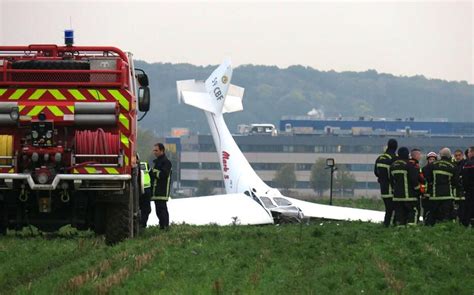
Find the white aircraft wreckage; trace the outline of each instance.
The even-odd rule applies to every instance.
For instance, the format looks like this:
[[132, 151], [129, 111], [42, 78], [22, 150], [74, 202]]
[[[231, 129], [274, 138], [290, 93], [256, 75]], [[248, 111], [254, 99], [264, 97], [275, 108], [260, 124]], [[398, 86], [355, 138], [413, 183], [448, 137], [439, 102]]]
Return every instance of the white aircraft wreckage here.
[[[355, 220], [375, 222], [383, 222], [384, 212], [333, 206], [317, 204], [283, 196], [278, 190], [270, 187], [257, 175], [237, 145], [228, 129], [224, 120], [223, 114], [243, 110], [242, 100], [245, 89], [231, 84], [232, 70], [230, 61], [226, 61], [217, 68], [206, 81], [186, 80], [177, 82], [178, 101], [203, 110], [207, 118], [219, 158], [225, 186], [226, 194], [220, 195], [175, 199], [171, 199], [168, 203], [171, 222], [197, 225], [214, 224], [221, 225], [240, 224], [245, 225], [270, 224], [278, 222], [291, 220], [300, 221], [304, 218], [316, 218], [336, 220]], [[152, 212], [148, 224], [158, 224], [156, 214]]]

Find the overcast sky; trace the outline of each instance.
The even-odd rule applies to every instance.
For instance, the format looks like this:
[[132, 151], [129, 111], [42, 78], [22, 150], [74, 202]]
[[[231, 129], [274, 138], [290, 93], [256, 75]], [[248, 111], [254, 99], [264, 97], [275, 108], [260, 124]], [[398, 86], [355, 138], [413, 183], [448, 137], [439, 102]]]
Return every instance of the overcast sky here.
[[473, 62], [474, 50], [473, 23], [473, 1], [456, 2], [452, 1], [438, 2], [419, 1], [415, 2], [269, 2], [196, 2], [118, 1], [26, 1], [0, 0], [0, 44], [16, 45], [38, 43], [63, 43], [63, 30], [72, 27], [75, 31], [76, 45], [111, 45], [132, 51], [137, 58], [152, 62], [186, 62], [198, 65], [219, 64], [225, 57], [230, 57], [234, 65], [249, 64], [275, 65], [282, 67], [299, 64], [322, 70], [349, 71], [363, 71], [370, 69], [397, 75], [424, 75], [429, 78], [437, 78], [449, 80], [464, 80], [473, 83]]

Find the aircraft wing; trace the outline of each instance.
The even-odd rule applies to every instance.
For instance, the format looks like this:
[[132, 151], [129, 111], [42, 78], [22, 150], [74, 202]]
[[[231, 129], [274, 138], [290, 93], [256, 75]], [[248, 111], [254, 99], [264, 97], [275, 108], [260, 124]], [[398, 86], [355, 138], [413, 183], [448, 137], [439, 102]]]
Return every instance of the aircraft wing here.
[[[205, 225], [209, 224], [226, 225], [238, 224], [245, 225], [273, 224], [273, 218], [262, 206], [244, 194], [229, 194], [225, 195], [221, 195], [175, 199], [171, 199], [167, 204], [170, 217], [170, 223], [183, 223], [195, 225]], [[152, 203], [152, 212], [150, 215], [148, 225], [158, 225], [158, 220]]]
[[340, 220], [357, 221], [358, 220], [366, 222], [383, 222], [385, 212], [372, 210], [351, 208], [318, 204], [287, 197], [284, 198], [288, 199], [295, 206], [301, 209], [305, 217], [321, 218], [326, 219], [336, 220]]

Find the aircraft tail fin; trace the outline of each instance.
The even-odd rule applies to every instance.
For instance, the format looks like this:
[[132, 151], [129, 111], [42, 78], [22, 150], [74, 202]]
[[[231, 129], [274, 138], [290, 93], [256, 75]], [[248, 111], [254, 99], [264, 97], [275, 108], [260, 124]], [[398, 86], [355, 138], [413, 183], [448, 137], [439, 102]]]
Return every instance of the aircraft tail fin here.
[[228, 113], [243, 110], [242, 100], [244, 91], [244, 88], [243, 88], [230, 84], [232, 73], [232, 69], [230, 61], [226, 61], [214, 71], [206, 81], [185, 80], [177, 81], [177, 87], [178, 101], [215, 114]]

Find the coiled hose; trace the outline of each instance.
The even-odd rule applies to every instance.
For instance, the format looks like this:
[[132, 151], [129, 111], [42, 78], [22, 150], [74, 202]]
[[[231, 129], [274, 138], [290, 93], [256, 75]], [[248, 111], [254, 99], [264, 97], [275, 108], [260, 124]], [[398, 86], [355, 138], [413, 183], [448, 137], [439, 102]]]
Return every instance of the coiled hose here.
[[[99, 128], [95, 131], [87, 130], [79, 131], [79, 130], [75, 132], [75, 146], [76, 154], [108, 155], [113, 154], [118, 156], [120, 148], [119, 138], [118, 134], [114, 134], [109, 132], [105, 132], [104, 130]], [[118, 160], [115, 158], [95, 157], [93, 158], [79, 158], [77, 163], [88, 161], [86, 162], [105, 163], [113, 163]]]

